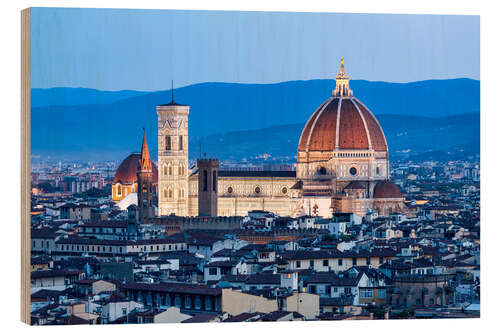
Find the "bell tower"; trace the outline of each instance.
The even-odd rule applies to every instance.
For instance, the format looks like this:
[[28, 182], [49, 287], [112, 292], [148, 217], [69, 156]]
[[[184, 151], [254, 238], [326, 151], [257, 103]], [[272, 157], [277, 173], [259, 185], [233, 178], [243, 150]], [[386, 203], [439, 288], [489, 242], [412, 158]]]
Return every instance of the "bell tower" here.
[[145, 223], [149, 220], [154, 217], [154, 213], [153, 198], [154, 194], [153, 183], [153, 168], [146, 139], [146, 133], [144, 130], [144, 134], [141, 151], [141, 156], [138, 162], [137, 176], [138, 182], [137, 194], [138, 198], [138, 219], [140, 223]]
[[175, 102], [174, 97], [173, 82], [172, 85], [172, 99], [170, 103], [156, 106], [158, 121], [158, 180], [158, 200], [159, 216], [174, 214], [180, 216], [187, 216], [188, 210], [188, 117], [190, 109], [188, 105], [179, 104]]
[[218, 213], [218, 182], [219, 160], [210, 158], [212, 159], [198, 159], [197, 164], [199, 172], [198, 177], [198, 216], [207, 216], [216, 217]]

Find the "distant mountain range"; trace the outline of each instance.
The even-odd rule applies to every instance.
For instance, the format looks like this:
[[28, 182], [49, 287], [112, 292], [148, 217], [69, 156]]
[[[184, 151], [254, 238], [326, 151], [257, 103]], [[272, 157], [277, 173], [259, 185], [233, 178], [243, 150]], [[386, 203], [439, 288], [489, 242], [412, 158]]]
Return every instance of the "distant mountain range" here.
[[113, 91], [104, 91], [87, 88], [78, 88], [56, 87], [55, 88], [43, 89], [35, 88], [31, 89], [31, 107], [42, 107], [58, 105], [60, 106], [81, 105], [88, 105], [109, 104], [128, 98], [135, 97], [147, 94], [147, 92], [129, 90]]
[[[418, 117], [401, 115], [381, 115], [377, 117], [385, 133], [389, 146], [391, 157], [399, 159], [420, 159], [426, 156], [438, 160], [461, 156], [465, 157], [479, 153], [480, 121], [478, 112], [460, 115], [440, 118]], [[190, 149], [192, 153], [200, 153], [200, 142], [203, 150], [209, 152], [213, 155], [222, 159], [240, 160], [244, 158], [248, 160], [262, 160], [282, 162], [293, 159], [296, 154], [298, 142], [304, 123], [289, 125], [275, 126], [257, 130], [245, 131], [237, 131], [211, 136], [201, 139], [192, 139]]]
[[[294, 158], [297, 144], [303, 125], [316, 108], [329, 96], [334, 85], [334, 80], [312, 80], [265, 84], [203, 83], [175, 89], [175, 101], [191, 105], [189, 120], [190, 154], [192, 158], [199, 156], [200, 148], [210, 156], [239, 159], [269, 154], [273, 157]], [[156, 105], [171, 102], [171, 90], [153, 92], [121, 91], [113, 92], [79, 88], [53, 88], [49, 89], [32, 89], [32, 155], [51, 156], [55, 158], [88, 160], [119, 159], [140, 148], [141, 128], [146, 128], [151, 152], [156, 153]], [[437, 152], [461, 152], [466, 155], [479, 153], [479, 81], [467, 79], [433, 80], [408, 83], [373, 82], [352, 80], [350, 84], [356, 96], [377, 116], [387, 136], [391, 153], [406, 157]]]

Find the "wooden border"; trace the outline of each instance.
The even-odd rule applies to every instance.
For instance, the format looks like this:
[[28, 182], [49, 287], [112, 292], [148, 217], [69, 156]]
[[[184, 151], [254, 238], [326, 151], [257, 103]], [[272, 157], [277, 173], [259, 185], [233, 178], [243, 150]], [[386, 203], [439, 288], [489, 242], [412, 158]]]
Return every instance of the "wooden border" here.
[[31, 185], [30, 178], [30, 93], [31, 89], [30, 84], [30, 57], [31, 53], [30, 44], [30, 34], [31, 30], [30, 19], [30, 7], [21, 11], [21, 321], [30, 325], [30, 223], [30, 189]]

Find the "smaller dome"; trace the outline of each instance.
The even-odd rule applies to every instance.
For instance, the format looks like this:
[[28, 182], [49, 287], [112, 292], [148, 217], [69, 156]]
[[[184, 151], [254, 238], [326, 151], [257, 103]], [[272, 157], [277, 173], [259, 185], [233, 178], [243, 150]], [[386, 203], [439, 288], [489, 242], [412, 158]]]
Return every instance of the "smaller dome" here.
[[[120, 164], [116, 171], [113, 183], [130, 184], [137, 182], [137, 174], [139, 161], [142, 155], [138, 153], [132, 153], [124, 160]], [[152, 162], [153, 170], [153, 183], [158, 183], [158, 171], [156, 165]]]
[[395, 184], [389, 180], [384, 180], [379, 182], [378, 182], [374, 189], [374, 198], [378, 199], [391, 198], [403, 198], [400, 188]]

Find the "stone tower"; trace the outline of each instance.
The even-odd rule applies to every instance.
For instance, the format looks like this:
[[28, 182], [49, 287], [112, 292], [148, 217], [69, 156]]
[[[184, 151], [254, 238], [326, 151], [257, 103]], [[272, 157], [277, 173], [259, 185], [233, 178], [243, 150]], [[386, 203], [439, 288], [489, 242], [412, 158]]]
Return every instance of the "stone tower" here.
[[190, 107], [186, 105], [179, 104], [174, 101], [173, 88], [172, 89], [172, 100], [169, 104], [160, 105], [156, 107], [158, 119], [158, 166], [159, 170], [158, 183], [158, 199], [159, 215], [168, 215], [173, 214], [181, 216], [187, 216], [188, 210], [188, 118]]
[[216, 159], [197, 159], [197, 166], [199, 171], [198, 178], [198, 216], [217, 216], [218, 202], [217, 204], [218, 193], [217, 195], [218, 187], [218, 183], [219, 161]]
[[146, 139], [146, 133], [144, 130], [144, 134], [141, 151], [141, 156], [138, 162], [137, 178], [138, 180], [137, 192], [138, 202], [138, 218], [140, 223], [144, 223], [154, 217], [154, 210], [153, 201], [154, 197], [153, 178], [153, 168]]

